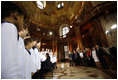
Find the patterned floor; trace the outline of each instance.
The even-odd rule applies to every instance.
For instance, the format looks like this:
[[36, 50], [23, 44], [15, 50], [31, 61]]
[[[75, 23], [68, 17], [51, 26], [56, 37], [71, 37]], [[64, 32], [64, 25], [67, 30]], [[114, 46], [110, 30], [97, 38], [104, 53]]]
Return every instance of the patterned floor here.
[[[96, 68], [88, 67], [79, 66], [75, 67], [77, 66], [69, 67], [69, 63], [61, 63], [57, 65], [58, 68], [53, 70], [53, 76], [51, 77], [46, 77], [46, 79], [112, 79], [112, 77], [111, 77], [102, 71]], [[50, 74], [52, 73], [48, 73], [48, 75]]]

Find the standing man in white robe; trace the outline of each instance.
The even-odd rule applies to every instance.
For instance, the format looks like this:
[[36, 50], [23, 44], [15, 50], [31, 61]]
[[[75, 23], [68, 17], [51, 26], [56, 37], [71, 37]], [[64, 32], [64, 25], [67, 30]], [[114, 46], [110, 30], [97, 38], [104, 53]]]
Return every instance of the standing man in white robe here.
[[[31, 67], [32, 77], [36, 71], [36, 66], [35, 64], [36, 60], [35, 59], [36, 55], [35, 57], [35, 53], [33, 49], [32, 47], [29, 51], [30, 51], [31, 55]], [[33, 43], [32, 41], [32, 45], [33, 47]]]
[[50, 49], [49, 51], [50, 61], [52, 62], [53, 61], [52, 57], [53, 55], [53, 53]]
[[50, 52], [49, 51], [49, 50], [46, 48], [45, 54]]
[[31, 61], [31, 55], [32, 55], [29, 50], [32, 48], [32, 40], [29, 38], [28, 38], [24, 40], [25, 44], [25, 49], [26, 47], [25, 54], [25, 59], [26, 57], [25, 62], [25, 78], [27, 79], [31, 79], [31, 73], [32, 75], [31, 68], [31, 64], [32, 66]]
[[24, 39], [23, 40], [20, 36], [19, 38], [18, 47], [18, 54], [19, 58], [18, 56], [19, 67], [20, 75], [23, 80], [25, 77], [25, 73], [24, 75], [25, 71], [25, 64], [24, 66], [25, 60], [25, 52]]
[[2, 1], [1, 4], [1, 15], [2, 19], [1, 30], [1, 78], [4, 79], [17, 79], [21, 78], [19, 72], [18, 56], [18, 31], [20, 31], [22, 27], [23, 23], [24, 16], [23, 15], [23, 11], [16, 5], [10, 2], [6, 1]]
[[35, 54], [33, 49], [32, 48], [29, 50], [31, 54], [31, 67], [32, 77], [36, 71], [35, 68]]
[[57, 60], [57, 56], [56, 51], [52, 56], [52, 60], [53, 68], [57, 68], [56, 64]]
[[[39, 53], [38, 56], [38, 70], [37, 77], [38, 75], [41, 79], [43, 77], [41, 75], [43, 74], [40, 72], [41, 68], [41, 62], [45, 61], [46, 60], [46, 56], [45, 59], [41, 53], [41, 51], [37, 52]], [[41, 43], [38, 43], [37, 46], [38, 50], [40, 50]]]
[[46, 58], [45, 56], [46, 54], [44, 50], [44, 48], [42, 48], [41, 55], [43, 58], [43, 62]]
[[[18, 56], [19, 66], [19, 70], [21, 79], [24, 79], [25, 77], [25, 64], [24, 66], [25, 62], [25, 58], [26, 60], [25, 55], [25, 50], [24, 39], [28, 33], [28, 30], [26, 29], [27, 30], [23, 29], [19, 32], [19, 36], [18, 47], [18, 54], [19, 58]], [[30, 37], [29, 35], [28, 37]]]
[[35, 57], [36, 63], [35, 61], [36, 67], [36, 72], [38, 70], [38, 66], [39, 56], [38, 58], [39, 54], [38, 49], [36, 48], [34, 49], [35, 53]]
[[36, 47], [37, 43], [36, 39], [33, 38], [33, 49], [35, 57], [35, 71], [37, 71], [37, 59], [38, 61], [37, 57], [37, 53], [38, 51]]
[[33, 38], [33, 48], [35, 59], [35, 63], [33, 64], [35, 64], [34, 68], [35, 66], [35, 71], [36, 71], [32, 77], [33, 79], [37, 79], [38, 67], [39, 58], [38, 55], [39, 57], [39, 52], [37, 46], [37, 39], [35, 38]]

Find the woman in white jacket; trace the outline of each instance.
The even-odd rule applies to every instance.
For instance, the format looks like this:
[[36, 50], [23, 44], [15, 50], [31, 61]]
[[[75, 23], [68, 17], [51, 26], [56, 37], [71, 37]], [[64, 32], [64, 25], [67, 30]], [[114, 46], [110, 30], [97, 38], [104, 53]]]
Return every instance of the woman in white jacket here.
[[93, 47], [92, 50], [92, 56], [94, 60], [97, 67], [100, 68], [100, 63], [96, 53], [95, 47]]

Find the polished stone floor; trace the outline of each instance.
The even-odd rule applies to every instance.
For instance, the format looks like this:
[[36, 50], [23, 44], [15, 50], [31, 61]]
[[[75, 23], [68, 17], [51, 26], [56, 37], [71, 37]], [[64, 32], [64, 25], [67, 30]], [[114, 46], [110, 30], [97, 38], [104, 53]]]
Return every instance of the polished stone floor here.
[[52, 73], [47, 73], [46, 75], [46, 79], [113, 79], [113, 77], [112, 77], [103, 71], [99, 69], [91, 67], [77, 66], [75, 66], [69, 67], [69, 63], [61, 63], [57, 64], [57, 66], [58, 68], [53, 70], [53, 72], [52, 76], [48, 76]]

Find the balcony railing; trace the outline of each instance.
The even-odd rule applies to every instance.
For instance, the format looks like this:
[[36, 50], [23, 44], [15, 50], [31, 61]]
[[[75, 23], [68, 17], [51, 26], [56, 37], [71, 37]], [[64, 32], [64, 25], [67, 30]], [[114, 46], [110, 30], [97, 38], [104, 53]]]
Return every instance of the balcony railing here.
[[[94, 7], [88, 10], [83, 14], [79, 17], [78, 18], [79, 22], [77, 22], [77, 19], [74, 24], [77, 24], [78, 26], [84, 24], [85, 23], [90, 19], [96, 15], [107, 9], [111, 9], [115, 7], [117, 7], [117, 2], [115, 1], [111, 2], [113, 1], [109, 1], [102, 3], [98, 5], [97, 5]], [[85, 10], [85, 9], [84, 8], [84, 10]]]

